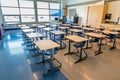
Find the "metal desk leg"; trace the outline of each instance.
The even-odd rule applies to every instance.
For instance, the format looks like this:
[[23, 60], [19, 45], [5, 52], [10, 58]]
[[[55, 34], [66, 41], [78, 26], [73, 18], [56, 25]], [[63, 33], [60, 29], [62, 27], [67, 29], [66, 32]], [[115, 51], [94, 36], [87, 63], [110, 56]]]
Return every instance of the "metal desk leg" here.
[[[86, 48], [84, 49], [88, 49], [92, 48], [92, 46], [90, 47], [88, 46], [89, 42], [87, 39], [87, 41]], [[89, 39], [89, 35], [87, 38]]]
[[60, 49], [64, 49], [62, 47], [62, 35], [60, 35]]
[[103, 53], [101, 50], [102, 44], [102, 40], [103, 38], [100, 39], [100, 44], [98, 44], [99, 46], [99, 50], [95, 52], [96, 54], [94, 55], [97, 55]]
[[68, 53], [67, 53], [63, 55], [67, 55], [71, 54], [72, 56], [72, 53], [75, 53], [70, 51], [71, 44], [69, 39], [69, 42]]
[[113, 43], [113, 46], [109, 49], [111, 50], [116, 48], [116, 35]]
[[39, 61], [35, 63], [37, 64], [44, 63], [45, 62], [49, 60], [45, 60], [44, 55], [44, 51], [42, 51], [42, 61]]
[[82, 53], [83, 47], [80, 47], [80, 52], [79, 50], [80, 55], [78, 60], [74, 62], [77, 63], [86, 59], [87, 57], [87, 53], [86, 55], [85, 53], [86, 56], [84, 57], [82, 57]]
[[46, 32], [46, 40], [47, 38], [47, 30]]

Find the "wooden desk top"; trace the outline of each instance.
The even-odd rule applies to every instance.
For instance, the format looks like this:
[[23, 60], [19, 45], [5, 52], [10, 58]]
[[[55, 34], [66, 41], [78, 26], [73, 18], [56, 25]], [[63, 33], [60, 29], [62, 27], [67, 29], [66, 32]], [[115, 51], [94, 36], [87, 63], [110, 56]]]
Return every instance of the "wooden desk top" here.
[[114, 28], [110, 30], [120, 31], [120, 28]]
[[68, 29], [72, 32], [82, 32], [82, 30], [76, 29]]
[[23, 32], [34, 32], [34, 30], [30, 28], [31, 29], [23, 29]]
[[54, 28], [47, 27], [49, 28], [44, 28], [44, 30], [48, 31], [52, 31]]
[[52, 27], [56, 27], [58, 25], [54, 24], [53, 23]]
[[25, 27], [19, 27], [22, 29], [29, 29], [31, 27], [27, 26], [23, 26]]
[[47, 26], [41, 25], [39, 26], [37, 27], [39, 28], [45, 28]]
[[93, 37], [100, 38], [107, 37], [105, 35], [101, 34], [94, 33], [90, 32], [91, 33], [85, 33], [85, 35]]
[[83, 28], [83, 30], [96, 30], [93, 28]]
[[64, 37], [75, 42], [80, 42], [87, 41], [89, 39], [85, 38], [79, 36], [73, 35], [69, 35]]
[[62, 24], [62, 26], [70, 26], [70, 24]]
[[52, 49], [58, 47], [60, 47], [60, 45], [56, 43], [51, 40], [47, 39], [49, 40], [40, 40], [35, 42], [36, 46], [41, 50], [45, 50]]
[[59, 35], [64, 34], [66, 33], [58, 30], [56, 31], [52, 31], [50, 32], [56, 35]]
[[103, 27], [98, 27], [100, 26], [96, 27], [93, 28], [97, 29], [101, 29]]
[[30, 38], [33, 38], [42, 37], [44, 36], [39, 33], [27, 33], [29, 34], [25, 34]]
[[70, 26], [73, 28], [83, 28], [80, 26]]
[[47, 24], [43, 24], [46, 26], [50, 26], [50, 23], [45, 23]]
[[58, 27], [61, 29], [69, 29], [69, 27]]
[[26, 27], [26, 25], [18, 25], [18, 27]]
[[101, 31], [105, 34], [112, 34], [116, 35], [120, 33], [116, 32], [115, 32], [104, 30], [106, 31]]

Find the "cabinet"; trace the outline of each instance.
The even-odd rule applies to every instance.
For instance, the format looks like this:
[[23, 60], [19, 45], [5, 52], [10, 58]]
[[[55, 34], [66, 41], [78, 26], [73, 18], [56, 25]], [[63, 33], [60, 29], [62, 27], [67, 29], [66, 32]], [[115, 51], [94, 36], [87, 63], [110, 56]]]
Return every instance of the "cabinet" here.
[[89, 6], [88, 9], [87, 24], [97, 26], [101, 25], [101, 23], [105, 20], [105, 16], [107, 12], [108, 7], [107, 3], [106, 5], [101, 5]]
[[63, 8], [63, 16], [67, 16], [67, 8]]

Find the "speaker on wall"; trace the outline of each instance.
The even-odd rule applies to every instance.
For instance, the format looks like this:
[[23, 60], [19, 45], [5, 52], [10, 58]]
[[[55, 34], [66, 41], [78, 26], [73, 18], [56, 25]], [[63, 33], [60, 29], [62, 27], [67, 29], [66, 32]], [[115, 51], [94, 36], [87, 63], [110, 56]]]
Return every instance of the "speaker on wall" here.
[[112, 14], [106, 14], [105, 19], [111, 19]]

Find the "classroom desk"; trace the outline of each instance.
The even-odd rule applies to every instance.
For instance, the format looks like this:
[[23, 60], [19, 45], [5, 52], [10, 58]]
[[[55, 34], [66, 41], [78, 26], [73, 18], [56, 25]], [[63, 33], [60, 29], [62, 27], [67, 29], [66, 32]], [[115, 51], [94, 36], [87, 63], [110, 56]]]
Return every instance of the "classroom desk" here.
[[93, 28], [83, 28], [84, 32], [85, 30], [90, 31], [95, 31], [95, 29]]
[[33, 33], [25, 34], [29, 37], [28, 38], [32, 39], [33, 38], [43, 37], [43, 35], [41, 35], [41, 34], [37, 32], [38, 33]]
[[77, 33], [80, 34], [78, 33], [83, 31], [82, 30], [76, 29], [69, 29], [69, 30], [73, 36], [73, 33]]
[[66, 33], [58, 30], [56, 31], [51, 31], [52, 34], [54, 34], [54, 39], [55, 41], [55, 36], [60, 35], [60, 49], [62, 49], [62, 39], [61, 35], [63, 34], [64, 35]]
[[[79, 36], [73, 35], [69, 35], [64, 37], [69, 40], [69, 42], [68, 53], [64, 54], [66, 55], [71, 54], [70, 48], [71, 44], [70, 41], [73, 41], [78, 43], [89, 40], [87, 39]], [[76, 61], [75, 62], [75, 63], [85, 60], [87, 58], [87, 54], [85, 57], [82, 57], [82, 51], [83, 47], [80, 47], [79, 55], [80, 53], [80, 55], [78, 60]]]
[[95, 28], [97, 30], [99, 30], [103, 27], [92, 27]]
[[50, 27], [50, 23], [45, 23], [47, 24], [43, 24], [45, 25], [43, 26]]
[[35, 39], [38, 40], [38, 38], [42, 38], [44, 36], [37, 32], [35, 33], [28, 33], [26, 34], [29, 39], [30, 44], [31, 48], [30, 50], [33, 50], [34, 52], [34, 55], [31, 56], [35, 57], [33, 56], [38, 56], [40, 54], [35, 54], [35, 49], [34, 51], [35, 48], [34, 43]]
[[80, 26], [71, 26], [71, 28], [75, 28], [75, 29], [79, 28], [83, 28]]
[[67, 33], [69, 32], [67, 30], [71, 27], [60, 27], [58, 28], [62, 31], [66, 30], [64, 31]]
[[107, 31], [103, 31], [101, 32], [108, 35], [112, 34], [115, 35], [115, 39], [114, 39], [112, 47], [109, 49], [111, 50], [115, 48], [116, 48], [116, 38], [117, 34], [120, 34], [117, 32]]
[[26, 26], [22, 27], [19, 28], [23, 29], [30, 29], [30, 27], [29, 26]]
[[61, 25], [65, 27], [72, 26], [70, 24], [63, 24]]
[[43, 28], [47, 27], [43, 25], [39, 25], [41, 26], [38, 26], [38, 31], [40, 28], [41, 32], [40, 30], [41, 34], [43, 34]]
[[118, 31], [119, 33], [120, 29], [120, 28], [114, 28], [110, 30]]
[[30, 28], [31, 29], [23, 29], [23, 32], [26, 33], [34, 32], [36, 30], [34, 30]]
[[101, 48], [102, 46], [102, 39], [106, 37], [105, 35], [95, 33], [91, 32], [89, 33], [85, 33], [86, 36], [97, 38], [100, 38], [100, 42], [98, 51], [94, 52], [97, 53], [95, 55], [101, 54], [102, 52]]
[[46, 34], [46, 39], [47, 37], [47, 32], [54, 30], [54, 28], [46, 27], [48, 28], [42, 28], [45, 30]]
[[59, 27], [59, 29], [63, 30], [68, 29], [70, 28], [68, 27]]
[[[59, 47], [60, 47], [60, 45], [56, 43], [51, 40], [38, 40], [40, 41], [36, 41], [35, 43], [38, 48], [43, 52], [44, 50], [51, 50], [50, 63], [50, 70], [48, 71], [53, 71], [54, 69], [52, 61], [53, 55], [52, 53], [54, 48]], [[44, 53], [43, 53], [42, 58], [42, 62], [46, 61], [44, 59]], [[39, 63], [40, 63], [40, 62], [39, 61]]]

